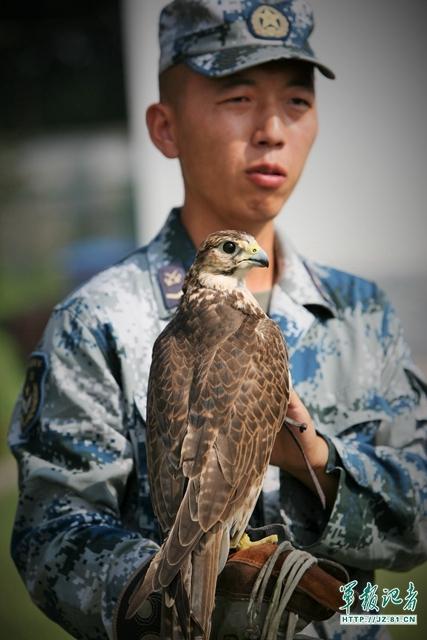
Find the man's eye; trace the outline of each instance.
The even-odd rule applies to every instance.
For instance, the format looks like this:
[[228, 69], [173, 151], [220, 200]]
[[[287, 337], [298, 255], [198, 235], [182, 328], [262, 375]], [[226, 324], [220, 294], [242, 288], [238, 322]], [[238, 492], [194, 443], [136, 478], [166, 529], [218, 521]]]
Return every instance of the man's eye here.
[[293, 105], [304, 108], [310, 108], [311, 104], [308, 100], [301, 97], [292, 97], [289, 102]]
[[227, 99], [226, 102], [233, 103], [240, 103], [249, 102], [249, 98], [246, 96], [234, 96], [232, 97]]

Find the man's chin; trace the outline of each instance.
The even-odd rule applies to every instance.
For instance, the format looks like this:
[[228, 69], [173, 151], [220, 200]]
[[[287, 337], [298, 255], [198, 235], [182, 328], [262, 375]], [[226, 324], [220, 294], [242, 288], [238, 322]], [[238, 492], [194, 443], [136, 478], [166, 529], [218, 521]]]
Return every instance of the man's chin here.
[[278, 202], [276, 201], [272, 203], [258, 202], [251, 203], [251, 205], [248, 209], [248, 218], [250, 217], [251, 220], [259, 223], [272, 221], [278, 216], [281, 211], [285, 201], [281, 200]]

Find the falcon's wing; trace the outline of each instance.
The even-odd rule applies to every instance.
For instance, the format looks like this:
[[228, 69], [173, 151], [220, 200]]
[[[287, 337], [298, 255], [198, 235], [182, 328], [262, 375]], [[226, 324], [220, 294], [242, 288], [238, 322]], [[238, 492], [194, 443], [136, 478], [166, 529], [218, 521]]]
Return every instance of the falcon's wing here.
[[229, 306], [219, 314], [214, 308], [207, 309], [197, 318], [187, 319], [178, 313], [154, 343], [147, 398], [147, 446], [148, 472], [154, 510], [164, 534], [168, 532], [173, 524], [184, 494], [187, 481], [181, 467], [181, 447], [188, 428], [189, 405], [194, 395], [194, 382], [200, 374], [200, 352], [198, 348], [216, 345], [225, 340], [238, 329], [242, 321], [242, 314]]
[[239, 329], [211, 350], [208, 358], [204, 358], [191, 390], [188, 430], [182, 446], [183, 471], [186, 477], [198, 485], [197, 513], [192, 514], [204, 532], [219, 522], [224, 522], [233, 513], [243, 507], [246, 499], [254, 499], [250, 489], [261, 485], [277, 432], [284, 420], [289, 396], [289, 384], [287, 354], [283, 339], [277, 326], [267, 318], [260, 320], [245, 315]]

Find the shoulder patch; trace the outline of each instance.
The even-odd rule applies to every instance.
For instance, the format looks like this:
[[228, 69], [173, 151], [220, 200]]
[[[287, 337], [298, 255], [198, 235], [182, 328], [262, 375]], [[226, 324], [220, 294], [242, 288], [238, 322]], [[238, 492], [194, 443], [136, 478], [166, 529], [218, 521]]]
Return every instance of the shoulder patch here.
[[21, 423], [23, 431], [28, 431], [35, 423], [39, 415], [44, 395], [44, 388], [45, 380], [48, 368], [48, 363], [46, 354], [39, 352], [34, 352], [30, 358], [22, 395], [22, 404]]

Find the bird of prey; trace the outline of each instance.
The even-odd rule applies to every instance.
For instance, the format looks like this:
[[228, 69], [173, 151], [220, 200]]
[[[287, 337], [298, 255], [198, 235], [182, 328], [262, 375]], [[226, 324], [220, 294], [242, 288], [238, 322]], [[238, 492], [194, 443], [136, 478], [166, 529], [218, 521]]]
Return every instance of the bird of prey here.
[[149, 479], [154, 510], [164, 536], [164, 542], [149, 566], [143, 582], [131, 600], [127, 616], [131, 618], [151, 592], [162, 589], [167, 613], [175, 603], [183, 638], [209, 638], [217, 577], [225, 563], [231, 546], [236, 546], [242, 537], [262, 487], [276, 435], [285, 420], [290, 388], [287, 350], [279, 327], [268, 318], [244, 283], [244, 277], [251, 268], [268, 266], [268, 257], [251, 235], [231, 230], [210, 234], [201, 246], [184, 282], [182, 298], [176, 313], [154, 344], [147, 399], [147, 454]]

